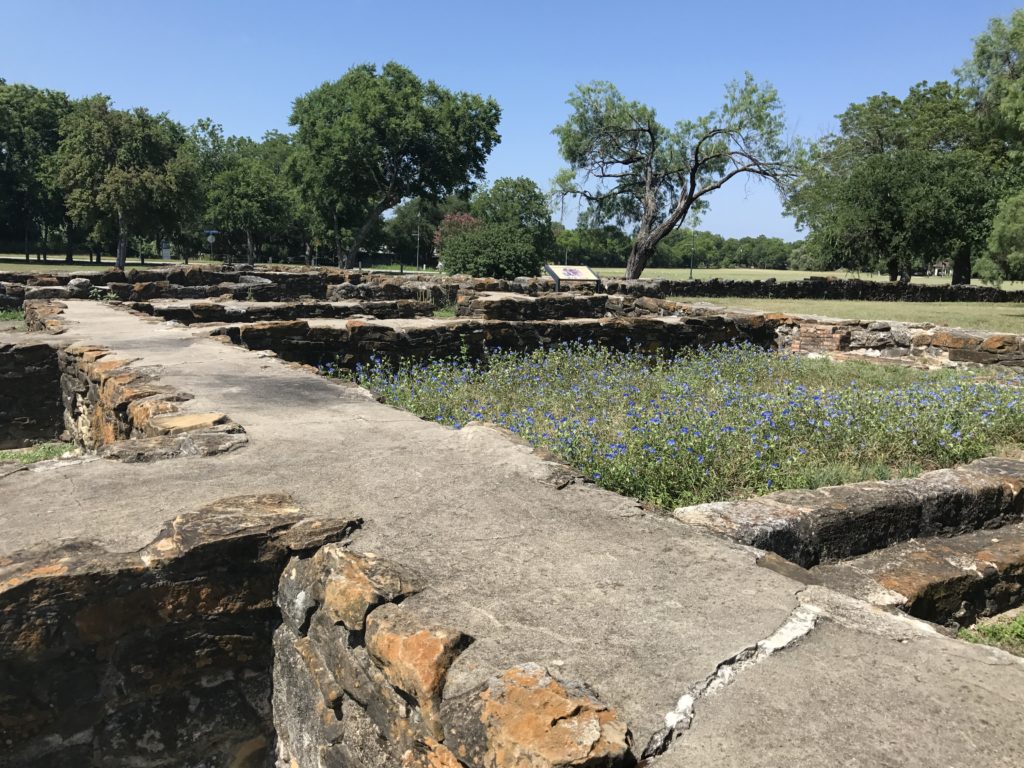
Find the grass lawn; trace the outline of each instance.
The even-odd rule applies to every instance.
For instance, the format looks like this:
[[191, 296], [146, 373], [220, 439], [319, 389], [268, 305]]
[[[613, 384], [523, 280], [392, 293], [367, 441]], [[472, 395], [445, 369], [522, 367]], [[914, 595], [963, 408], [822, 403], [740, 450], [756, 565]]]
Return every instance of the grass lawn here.
[[[690, 351], [669, 360], [572, 343], [530, 353], [494, 352], [483, 364], [461, 359], [401, 365], [396, 372], [386, 363], [361, 368], [356, 378], [389, 403], [456, 429], [474, 420], [495, 423], [552, 452], [606, 488], [665, 507], [752, 496], [784, 488], [811, 488], [860, 480], [912, 475], [1012, 449], [1024, 434], [1024, 378], [1007, 371], [946, 370], [930, 372], [857, 362], [839, 363], [780, 354], [749, 346]], [[329, 364], [324, 374], [341, 374]]]
[[[693, 270], [694, 279], [707, 280], [716, 278], [724, 280], [764, 280], [773, 278], [780, 282], [799, 280], [809, 277], [830, 277], [840, 279], [859, 279], [879, 281], [888, 281], [887, 276], [872, 273], [834, 272], [820, 272], [793, 270], [767, 270], [742, 268], [720, 269], [704, 269], [698, 268]], [[642, 273], [642, 278], [655, 279], [687, 280], [689, 276], [689, 268], [648, 268]], [[918, 284], [949, 285], [950, 277], [914, 276], [912, 282]], [[624, 270], [619, 267], [599, 267], [594, 270], [602, 277], [622, 277]], [[1024, 282], [1005, 282], [1001, 287], [1006, 290], [1024, 290]], [[974, 281], [978, 286], [980, 281]]]
[[686, 303], [703, 302], [729, 307], [814, 315], [853, 320], [882, 320], [906, 322], [927, 322], [951, 327], [1019, 334], [1024, 334], [1024, 303], [944, 302], [889, 302], [797, 299], [770, 299], [673, 297], [674, 300]]

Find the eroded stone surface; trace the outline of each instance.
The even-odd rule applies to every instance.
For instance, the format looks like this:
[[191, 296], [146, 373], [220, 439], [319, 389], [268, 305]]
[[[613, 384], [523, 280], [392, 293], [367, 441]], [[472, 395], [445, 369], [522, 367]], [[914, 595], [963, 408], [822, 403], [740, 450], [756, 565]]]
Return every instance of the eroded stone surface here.
[[510, 669], [489, 681], [483, 690], [444, 703], [445, 745], [464, 763], [495, 768], [557, 768], [561, 766], [613, 766], [626, 764], [632, 760], [630, 731], [612, 709], [601, 703], [589, 690], [578, 684], [560, 681], [538, 665], [524, 665]]

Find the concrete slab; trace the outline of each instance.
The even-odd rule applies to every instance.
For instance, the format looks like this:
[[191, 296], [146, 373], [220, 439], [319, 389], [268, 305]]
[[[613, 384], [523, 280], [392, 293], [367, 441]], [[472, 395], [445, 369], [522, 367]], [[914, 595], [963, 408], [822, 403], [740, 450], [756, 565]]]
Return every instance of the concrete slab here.
[[1022, 765], [1021, 739], [1024, 734], [1024, 661], [1001, 652], [939, 636], [893, 637], [827, 620], [792, 647], [773, 655], [769, 661], [741, 672], [732, 684], [697, 704], [692, 725], [651, 768], [714, 768], [820, 766], [916, 768], [987, 766], [1009, 768]]

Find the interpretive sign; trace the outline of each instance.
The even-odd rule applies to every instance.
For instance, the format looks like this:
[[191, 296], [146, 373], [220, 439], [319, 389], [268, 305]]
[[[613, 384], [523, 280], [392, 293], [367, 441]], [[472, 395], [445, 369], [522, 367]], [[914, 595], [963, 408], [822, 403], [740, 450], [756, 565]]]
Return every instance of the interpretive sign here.
[[600, 277], [587, 266], [573, 265], [564, 265], [546, 264], [544, 268], [548, 275], [554, 279], [556, 292], [561, 289], [560, 285], [562, 280], [571, 281], [593, 281], [595, 285], [600, 286]]

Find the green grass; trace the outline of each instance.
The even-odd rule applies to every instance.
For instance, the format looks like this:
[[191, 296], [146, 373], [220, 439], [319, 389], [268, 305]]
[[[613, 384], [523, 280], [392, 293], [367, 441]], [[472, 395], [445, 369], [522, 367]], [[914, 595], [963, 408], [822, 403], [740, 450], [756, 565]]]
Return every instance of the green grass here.
[[811, 488], [868, 479], [884, 479], [962, 463], [1015, 445], [1024, 433], [1023, 379], [1005, 371], [924, 371], [865, 363], [836, 363], [780, 354], [751, 347], [698, 350], [667, 359], [574, 344], [526, 354], [494, 352], [483, 363], [461, 360], [402, 364], [397, 371], [382, 363], [358, 370], [358, 379], [387, 402], [456, 429], [472, 421], [486, 421], [506, 427], [535, 446], [548, 449], [604, 487], [665, 507], [752, 496], [784, 488]]
[[[773, 278], [779, 282], [801, 280], [810, 277], [830, 277], [840, 279], [860, 279], [884, 282], [889, 280], [887, 276], [873, 273], [859, 273], [840, 271], [831, 272], [791, 270], [775, 270], [744, 268], [706, 269], [698, 268], [693, 270], [693, 279], [704, 280], [718, 279], [725, 280], [765, 280]], [[655, 279], [688, 280], [689, 276], [689, 268], [648, 268], [642, 273], [642, 278]], [[911, 282], [917, 284], [950, 285], [950, 277], [914, 276]], [[594, 270], [602, 277], [623, 277], [624, 269], [620, 267], [599, 267]], [[1008, 290], [1024, 290], [1024, 282], [1004, 282], [1002, 288]], [[977, 279], [973, 284], [980, 285]]]
[[73, 448], [71, 444], [60, 442], [51, 442], [35, 445], [27, 448], [7, 450], [0, 450], [0, 462], [14, 462], [22, 464], [29, 464], [59, 457]]
[[24, 321], [24, 313], [22, 310], [14, 309], [0, 309], [0, 321]]
[[799, 314], [821, 315], [827, 317], [856, 320], [881, 320], [918, 323], [933, 323], [939, 325], [1007, 333], [1024, 334], [1024, 303], [944, 302], [888, 302], [796, 299], [766, 299], [686, 297], [673, 297], [673, 300], [685, 303], [703, 302], [729, 307]]
[[969, 629], [961, 629], [959, 637], [970, 642], [995, 646], [1019, 656], [1024, 656], [1024, 612], [1009, 620], [988, 622]]

